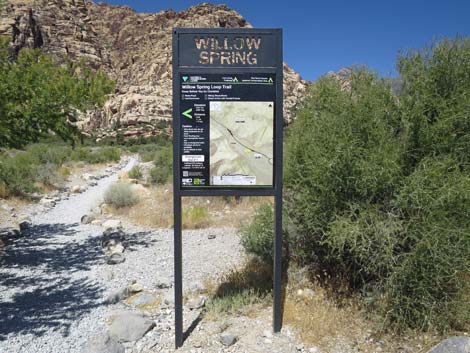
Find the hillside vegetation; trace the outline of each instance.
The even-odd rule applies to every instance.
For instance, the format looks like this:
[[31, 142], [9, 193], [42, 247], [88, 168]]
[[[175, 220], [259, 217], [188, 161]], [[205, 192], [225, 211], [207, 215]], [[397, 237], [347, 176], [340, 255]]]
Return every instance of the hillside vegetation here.
[[[340, 82], [328, 75], [312, 85], [303, 106], [298, 112], [296, 120], [287, 131], [285, 168], [285, 192], [290, 249], [294, 261], [301, 265], [314, 265], [321, 277], [346, 282], [351, 291], [360, 294], [366, 308], [382, 315], [387, 327], [429, 329], [466, 329], [470, 323], [470, 84], [470, 39], [459, 38], [455, 40], [444, 40], [427, 49], [404, 53], [399, 56], [397, 67], [404, 86], [398, 96], [392, 93], [391, 85], [365, 68], [354, 69], [348, 89], [341, 89]], [[268, 260], [266, 252], [272, 246], [272, 235], [266, 238], [266, 217], [272, 217], [272, 211], [264, 208], [242, 237], [248, 251]]]

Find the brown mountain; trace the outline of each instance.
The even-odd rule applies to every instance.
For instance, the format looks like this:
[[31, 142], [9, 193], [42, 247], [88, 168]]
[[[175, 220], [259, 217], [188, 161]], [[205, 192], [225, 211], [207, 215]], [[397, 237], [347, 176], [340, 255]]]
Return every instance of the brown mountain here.
[[[137, 13], [127, 6], [114, 6], [104, 3], [96, 3], [85, 0], [10, 0], [0, 19], [0, 35], [10, 36], [12, 47], [17, 51], [24, 47], [40, 48], [53, 56], [60, 62], [66, 57], [76, 60], [83, 58], [94, 68], [100, 68], [107, 72], [117, 83], [115, 92], [105, 104], [103, 109], [84, 115], [78, 124], [86, 130], [98, 130], [107, 135], [113, 134], [116, 126], [120, 126], [126, 136], [144, 135], [148, 136], [156, 133], [171, 120], [171, 94], [172, 90], [171, 53], [171, 35], [173, 27], [252, 27], [241, 15], [224, 5], [200, 4], [178, 13], [170, 9], [156, 13]], [[299, 102], [305, 90], [306, 84], [296, 72], [284, 64], [285, 120], [290, 123], [292, 117], [291, 111]]]

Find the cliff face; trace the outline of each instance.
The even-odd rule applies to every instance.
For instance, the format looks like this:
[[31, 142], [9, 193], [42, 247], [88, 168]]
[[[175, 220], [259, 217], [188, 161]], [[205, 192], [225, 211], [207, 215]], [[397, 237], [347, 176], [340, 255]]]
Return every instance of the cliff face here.
[[[11, 39], [12, 47], [17, 51], [24, 47], [40, 48], [53, 56], [60, 62], [66, 57], [76, 60], [83, 58], [94, 68], [100, 68], [107, 72], [116, 82], [116, 90], [101, 110], [85, 114], [79, 123], [85, 130], [99, 130], [104, 134], [112, 134], [115, 126], [121, 126], [125, 136], [150, 135], [157, 133], [171, 118], [172, 69], [171, 64], [171, 54], [172, 27], [252, 27], [241, 15], [223, 5], [216, 6], [204, 3], [178, 13], [168, 10], [155, 13], [137, 13], [127, 6], [114, 6], [103, 3], [95, 3], [85, 0], [10, 0], [0, 20], [0, 35], [8, 35]], [[284, 114], [286, 122], [290, 122], [292, 118], [291, 111], [299, 102], [307, 85], [296, 72], [284, 64]]]

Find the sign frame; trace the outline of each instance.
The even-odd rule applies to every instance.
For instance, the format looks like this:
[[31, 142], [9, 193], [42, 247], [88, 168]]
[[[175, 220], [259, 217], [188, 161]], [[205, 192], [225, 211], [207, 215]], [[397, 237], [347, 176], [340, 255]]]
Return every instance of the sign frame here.
[[[182, 285], [182, 197], [200, 196], [204, 197], [213, 196], [274, 196], [275, 204], [275, 222], [274, 257], [273, 309], [273, 332], [279, 332], [282, 327], [282, 312], [281, 308], [282, 290], [282, 197], [283, 128], [283, 64], [282, 29], [212, 28], [173, 28], [173, 56], [172, 60], [173, 74], [173, 186], [174, 208], [174, 245], [175, 343], [176, 348], [182, 347], [184, 341], [183, 324]], [[181, 124], [181, 118], [180, 101], [181, 97], [180, 86], [180, 76], [186, 74], [196, 74], [240, 74], [244, 73], [261, 74], [274, 74], [276, 98], [274, 103], [273, 152], [273, 184], [266, 186], [218, 186], [200, 187], [196, 186], [186, 187], [181, 187], [181, 162], [180, 145], [182, 141], [180, 128]], [[217, 36], [228, 35], [251, 36], [255, 35], [264, 36], [270, 36], [272, 53], [275, 59], [270, 56], [270, 64], [266, 66], [261, 63], [255, 66], [235, 65], [231, 66], [199, 65], [180, 65], [180, 37], [188, 35], [213, 35]]]

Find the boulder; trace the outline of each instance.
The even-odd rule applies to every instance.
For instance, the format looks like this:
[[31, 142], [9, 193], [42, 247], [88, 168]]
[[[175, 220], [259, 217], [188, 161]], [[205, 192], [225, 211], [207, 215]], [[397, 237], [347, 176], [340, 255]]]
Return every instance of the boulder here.
[[113, 320], [109, 328], [109, 332], [111, 337], [115, 339], [119, 342], [130, 342], [139, 340], [141, 338], [155, 326], [155, 322], [138, 314], [130, 312], [124, 312], [117, 315]]
[[205, 297], [204, 297], [200, 296], [202, 297], [192, 299], [188, 301], [187, 306], [190, 310], [195, 310], [203, 308], [205, 305]]
[[139, 307], [152, 306], [156, 306], [159, 302], [159, 298], [154, 295], [150, 293], [144, 292], [139, 294], [138, 294], [133, 297], [129, 300], [129, 303], [135, 306]]
[[122, 229], [109, 229], [105, 231], [104, 230], [102, 237], [102, 242], [101, 244], [103, 248], [108, 249], [104, 251], [106, 251], [112, 247], [117, 245], [118, 244], [123, 244], [121, 245], [125, 247], [126, 235]]
[[116, 254], [121, 254], [123, 253], [125, 249], [121, 242], [117, 242], [119, 243], [111, 244], [107, 247], [106, 251], [109, 255]]
[[126, 287], [124, 288], [118, 289], [110, 293], [108, 297], [106, 298], [105, 302], [108, 304], [115, 304], [119, 302], [128, 298], [129, 294], [128, 288]]
[[109, 230], [118, 229], [122, 228], [122, 223], [120, 220], [110, 219], [106, 221], [101, 225], [106, 229], [104, 230]]
[[95, 220], [95, 217], [92, 215], [83, 215], [81, 218], [81, 223], [84, 224], [89, 224]]
[[73, 193], [81, 193], [83, 191], [82, 187], [78, 185], [75, 185], [71, 187], [70, 191]]
[[56, 200], [54, 199], [46, 198], [42, 198], [39, 202], [40, 204], [45, 206], [48, 207], [54, 207], [56, 203]]
[[125, 347], [121, 343], [117, 342], [114, 338], [110, 337], [108, 333], [102, 333], [104, 334], [99, 334], [94, 337], [85, 344], [82, 349], [82, 353], [125, 353]]
[[225, 332], [221, 334], [219, 339], [222, 344], [227, 347], [231, 346], [236, 343], [238, 337], [230, 333]]
[[143, 289], [142, 285], [135, 281], [134, 281], [127, 287], [128, 291], [133, 294], [138, 293], [143, 291]]
[[32, 224], [32, 221], [28, 218], [23, 218], [19, 223], [19, 228], [22, 232], [27, 230], [31, 228]]
[[121, 253], [115, 253], [108, 256], [107, 260], [107, 264], [112, 265], [123, 263], [125, 260], [125, 256]]
[[428, 353], [470, 353], [470, 338], [463, 336], [458, 336], [454, 337], [451, 337], [444, 340], [429, 350]]

